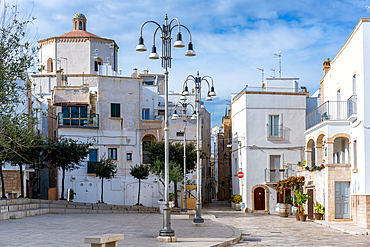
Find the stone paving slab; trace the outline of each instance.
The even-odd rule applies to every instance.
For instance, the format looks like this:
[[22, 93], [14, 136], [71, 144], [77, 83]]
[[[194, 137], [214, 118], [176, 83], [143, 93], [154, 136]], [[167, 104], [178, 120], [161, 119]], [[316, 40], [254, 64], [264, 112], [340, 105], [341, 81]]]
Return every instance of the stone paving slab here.
[[86, 246], [90, 246], [84, 243], [84, 237], [87, 236], [115, 233], [124, 234], [124, 240], [119, 242], [117, 246], [144, 246], [148, 247], [155, 246], [222, 246], [238, 241], [241, 236], [240, 232], [234, 227], [219, 222], [211, 215], [204, 215], [205, 223], [205, 227], [192, 227], [192, 221], [187, 219], [188, 215], [171, 215], [172, 226], [178, 239], [177, 243], [158, 243], [156, 239], [163, 223], [163, 216], [158, 214], [49, 214], [15, 220], [0, 221], [0, 234], [7, 237], [1, 239], [0, 246], [4, 247], [13, 246]]
[[206, 205], [204, 211], [215, 215], [219, 221], [227, 225], [235, 226], [241, 232], [242, 236], [239, 242], [232, 245], [236, 247], [241, 246], [328, 246], [370, 246], [370, 235], [353, 235], [338, 231], [338, 230], [317, 224], [309, 220], [305, 222], [296, 221], [294, 217], [280, 217], [276, 215], [269, 215], [253, 213], [244, 213], [240, 211], [236, 211], [227, 206], [227, 202], [212, 202], [213, 206]]
[[314, 222], [321, 225], [338, 230], [339, 231], [350, 234], [359, 235], [370, 235], [370, 230], [355, 223], [351, 221], [345, 222], [335, 222], [317, 221], [315, 220]]

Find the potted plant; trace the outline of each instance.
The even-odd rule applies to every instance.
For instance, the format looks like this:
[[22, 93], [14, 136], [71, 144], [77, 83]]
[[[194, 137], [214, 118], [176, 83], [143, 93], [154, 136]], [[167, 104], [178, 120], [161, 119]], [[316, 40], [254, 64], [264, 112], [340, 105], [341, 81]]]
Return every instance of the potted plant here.
[[231, 204], [232, 209], [236, 209], [236, 206], [234, 198], [236, 196], [234, 195], [235, 194], [231, 195], [231, 201], [232, 199]]
[[235, 205], [235, 209], [238, 211], [240, 211], [240, 204], [242, 201], [242, 196], [240, 195], [235, 195], [234, 197]]
[[[304, 214], [304, 205], [309, 198], [311, 197], [307, 195], [307, 194], [299, 192], [300, 191], [293, 190], [294, 194], [295, 194], [298, 207], [297, 212], [297, 213], [299, 216], [299, 220], [302, 221], [306, 221], [307, 216], [308, 215]], [[296, 218], [297, 220], [297, 215]]]
[[323, 205], [317, 202], [316, 201], [315, 206], [314, 208], [317, 213], [314, 213], [314, 216], [315, 220], [322, 220], [323, 215], [324, 213], [324, 209]]
[[289, 196], [286, 196], [286, 203], [288, 204], [289, 208], [289, 215], [292, 215], [293, 198], [291, 195], [287, 195]]

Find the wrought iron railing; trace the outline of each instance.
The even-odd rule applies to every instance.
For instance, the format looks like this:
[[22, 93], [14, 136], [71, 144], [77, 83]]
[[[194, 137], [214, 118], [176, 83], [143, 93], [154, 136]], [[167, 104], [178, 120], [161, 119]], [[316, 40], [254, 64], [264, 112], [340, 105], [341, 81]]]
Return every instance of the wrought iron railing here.
[[347, 101], [328, 101], [324, 103], [310, 113], [306, 115], [306, 129], [308, 129], [323, 121], [328, 120], [343, 120], [347, 119], [352, 115], [357, 113], [356, 95], [352, 95]]
[[99, 127], [99, 114], [81, 113], [65, 113], [62, 112], [58, 113], [58, 126], [61, 127], [69, 126], [82, 127]]

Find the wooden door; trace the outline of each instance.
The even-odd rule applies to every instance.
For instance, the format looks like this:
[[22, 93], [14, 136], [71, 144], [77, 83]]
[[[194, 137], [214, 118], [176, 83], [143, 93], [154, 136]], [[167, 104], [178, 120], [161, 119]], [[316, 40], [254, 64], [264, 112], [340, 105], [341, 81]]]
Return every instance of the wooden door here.
[[309, 198], [307, 203], [308, 209], [308, 217], [309, 219], [313, 219], [313, 212], [314, 208], [313, 199], [313, 189], [309, 189], [308, 188], [307, 193], [310, 198]]
[[265, 190], [262, 188], [256, 188], [254, 192], [254, 202], [255, 206], [254, 209], [257, 210], [265, 210]]

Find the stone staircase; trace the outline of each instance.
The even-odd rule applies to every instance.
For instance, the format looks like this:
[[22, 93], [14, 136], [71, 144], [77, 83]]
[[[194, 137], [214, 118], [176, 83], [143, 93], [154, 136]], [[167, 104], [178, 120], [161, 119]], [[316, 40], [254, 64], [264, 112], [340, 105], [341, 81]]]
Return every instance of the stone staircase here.
[[29, 216], [33, 216], [43, 214], [96, 214], [101, 213], [105, 214], [116, 213], [120, 214], [125, 213], [159, 213], [159, 207], [130, 206], [120, 205], [115, 205], [100, 203], [84, 203], [78, 202], [56, 201], [37, 199], [32, 199], [24, 198], [22, 199], [0, 200], [0, 220], [14, 219], [18, 219]]
[[50, 209], [46, 208], [41, 208], [41, 205], [38, 203], [30, 202], [30, 200], [25, 198], [26, 199], [16, 199], [4, 200], [0, 200], [0, 220], [15, 219], [20, 219], [24, 217], [39, 215], [44, 214], [48, 214]]

